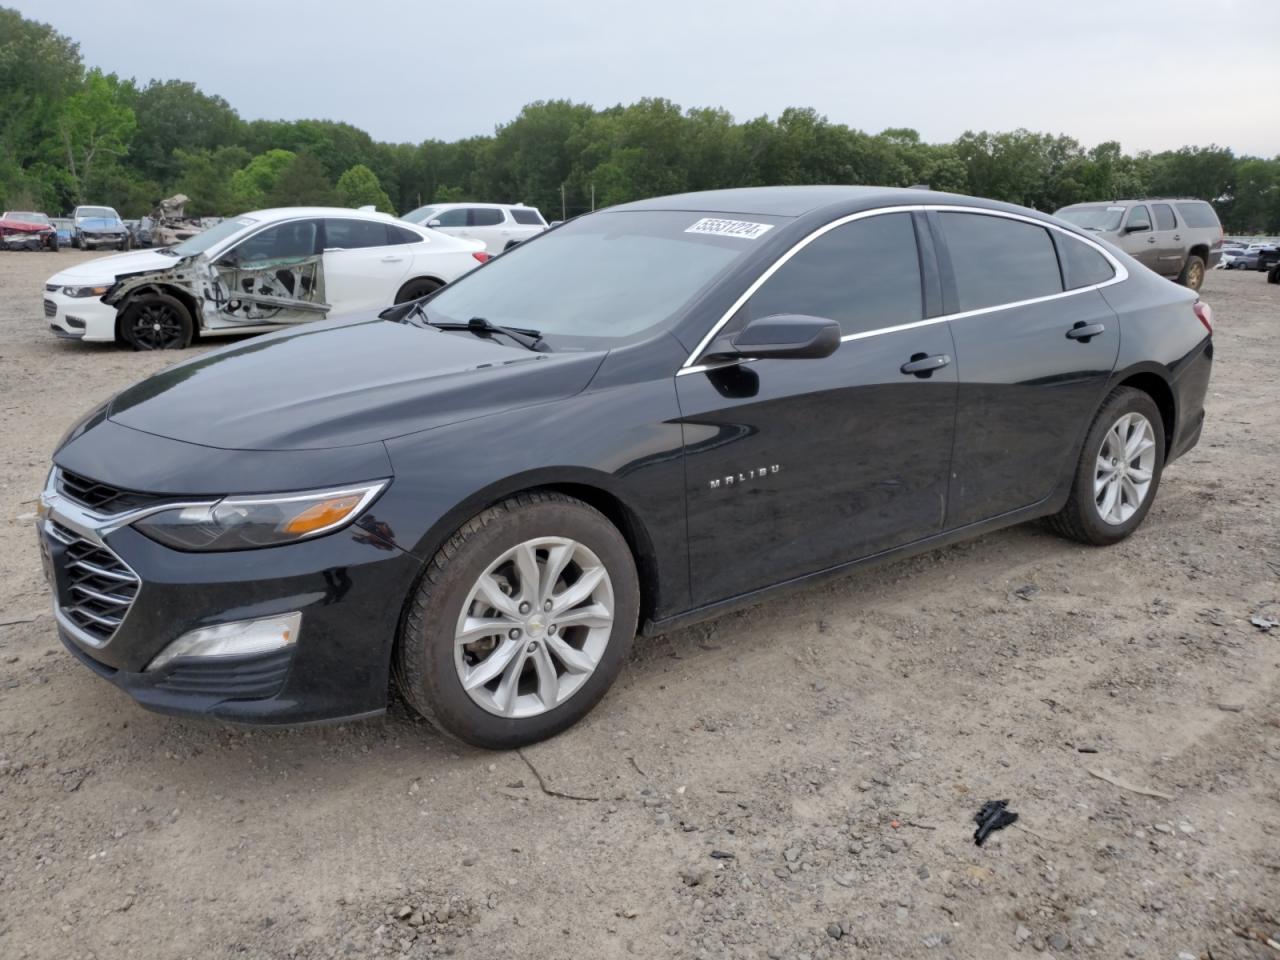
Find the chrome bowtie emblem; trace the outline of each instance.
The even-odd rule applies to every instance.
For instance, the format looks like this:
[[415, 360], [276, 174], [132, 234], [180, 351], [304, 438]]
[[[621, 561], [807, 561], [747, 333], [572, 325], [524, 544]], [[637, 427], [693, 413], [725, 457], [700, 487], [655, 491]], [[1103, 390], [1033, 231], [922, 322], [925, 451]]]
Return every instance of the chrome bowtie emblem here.
[[780, 470], [780, 465], [775, 464], [763, 466], [708, 481], [709, 488], [714, 490], [736, 486], [755, 480], [762, 479], [768, 475], [777, 474]]

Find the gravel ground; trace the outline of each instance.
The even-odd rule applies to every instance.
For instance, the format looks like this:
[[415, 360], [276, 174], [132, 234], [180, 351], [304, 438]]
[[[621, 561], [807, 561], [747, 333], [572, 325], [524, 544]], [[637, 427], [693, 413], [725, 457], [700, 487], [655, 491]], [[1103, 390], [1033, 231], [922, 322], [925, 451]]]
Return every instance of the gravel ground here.
[[[248, 730], [150, 715], [70, 659], [56, 639], [32, 531], [34, 501], [54, 442], [80, 412], [176, 358], [55, 341], [39, 314], [39, 286], [49, 273], [87, 254], [0, 254], [0, 957], [358, 957], [995, 958], [1044, 955], [1093, 958], [1280, 958], [1255, 936], [1280, 937], [1280, 628], [1264, 632], [1251, 617], [1280, 619], [1280, 431], [1276, 431], [1279, 291], [1258, 273], [1212, 272], [1203, 295], [1218, 313], [1217, 357], [1203, 442], [1166, 474], [1156, 505], [1138, 535], [1107, 551], [1078, 546], [1029, 525], [871, 571], [640, 644], [615, 689], [586, 722], [555, 740], [517, 753], [481, 753], [443, 740], [396, 703], [383, 721], [283, 731]], [[984, 800], [1007, 798], [1021, 819], [976, 848], [971, 817]]]

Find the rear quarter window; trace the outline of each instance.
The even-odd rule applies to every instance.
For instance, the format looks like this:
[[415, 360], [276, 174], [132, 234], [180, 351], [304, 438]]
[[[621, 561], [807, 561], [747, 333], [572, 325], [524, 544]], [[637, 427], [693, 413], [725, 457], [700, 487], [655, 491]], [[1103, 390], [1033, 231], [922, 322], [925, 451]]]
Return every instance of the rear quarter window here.
[[1216, 228], [1220, 227], [1219, 219], [1210, 204], [1200, 201], [1198, 202], [1187, 202], [1175, 204], [1183, 219], [1189, 227], [1199, 228], [1204, 227]]
[[945, 212], [938, 215], [955, 277], [960, 312], [1039, 298], [1063, 292], [1062, 278], [1054, 245], [1047, 229], [1033, 224], [998, 216]]
[[1084, 242], [1065, 234], [1055, 234], [1054, 238], [1058, 248], [1065, 288], [1071, 290], [1107, 282], [1116, 275], [1110, 262], [1098, 251]]
[[524, 225], [532, 225], [541, 226], [545, 224], [540, 214], [537, 210], [529, 208], [513, 208], [509, 211], [516, 223]]

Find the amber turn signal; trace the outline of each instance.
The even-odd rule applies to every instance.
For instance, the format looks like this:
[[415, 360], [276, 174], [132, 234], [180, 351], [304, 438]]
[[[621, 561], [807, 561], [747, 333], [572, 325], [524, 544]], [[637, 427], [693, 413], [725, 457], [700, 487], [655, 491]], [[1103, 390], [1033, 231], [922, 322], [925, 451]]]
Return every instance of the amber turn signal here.
[[313, 504], [289, 520], [281, 528], [282, 532], [297, 535], [304, 535], [338, 523], [345, 519], [361, 502], [362, 494], [349, 494], [330, 498]]

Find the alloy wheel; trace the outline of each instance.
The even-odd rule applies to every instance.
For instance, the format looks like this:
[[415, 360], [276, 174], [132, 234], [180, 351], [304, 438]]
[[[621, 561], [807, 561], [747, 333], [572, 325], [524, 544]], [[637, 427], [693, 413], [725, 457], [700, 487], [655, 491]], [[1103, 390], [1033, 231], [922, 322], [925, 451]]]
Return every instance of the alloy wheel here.
[[1105, 434], [1097, 457], [1094, 486], [1096, 507], [1102, 520], [1111, 525], [1123, 525], [1136, 513], [1146, 499], [1152, 482], [1156, 458], [1154, 428], [1146, 417], [1138, 413], [1126, 413], [1119, 418]]
[[162, 303], [143, 303], [138, 306], [131, 323], [132, 341], [140, 348], [149, 350], [178, 348], [182, 345], [184, 334], [182, 320], [170, 305]]
[[615, 613], [614, 592], [608, 572], [595, 553], [578, 541], [553, 536], [527, 540], [506, 551], [481, 574], [466, 597], [455, 630], [454, 658], [459, 680], [470, 698], [487, 712], [510, 718], [535, 717], [564, 703], [580, 689], [596, 669], [612, 635]]
[[1188, 275], [1188, 286], [1192, 289], [1199, 289], [1203, 282], [1203, 267], [1198, 263], [1191, 263]]

